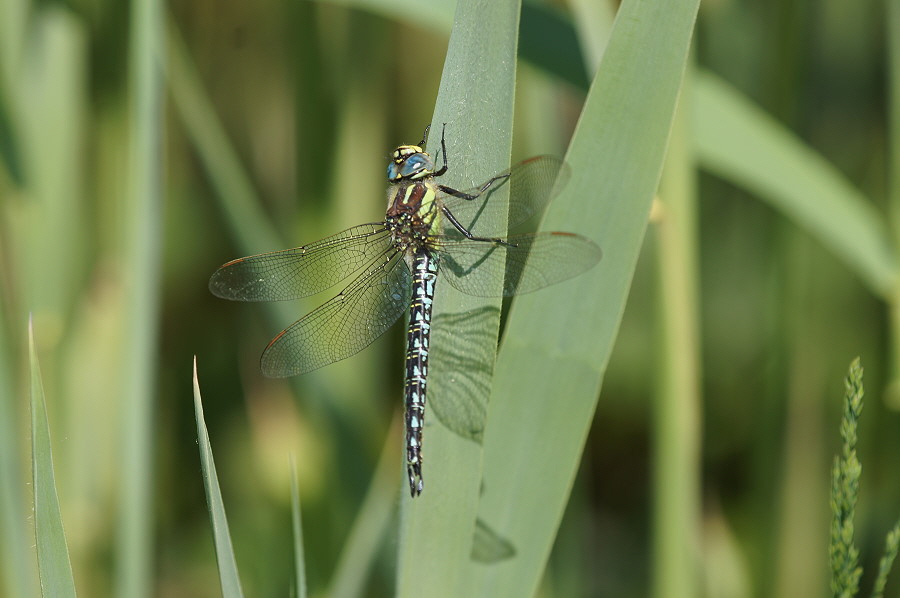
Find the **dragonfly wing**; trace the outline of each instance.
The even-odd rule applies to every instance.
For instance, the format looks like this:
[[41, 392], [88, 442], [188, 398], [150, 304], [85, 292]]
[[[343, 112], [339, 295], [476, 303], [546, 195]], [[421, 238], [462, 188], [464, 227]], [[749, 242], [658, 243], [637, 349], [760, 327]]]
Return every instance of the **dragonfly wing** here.
[[305, 246], [246, 257], [234, 260], [220, 267], [210, 278], [209, 287], [213, 294], [222, 298], [241, 301], [270, 301], [294, 299], [311, 295], [326, 289], [340, 282], [384, 252], [391, 243], [390, 234], [382, 223], [372, 223], [353, 227]]
[[[477, 236], [491, 236], [497, 234], [504, 234], [502, 225], [498, 228], [495, 223], [504, 223], [511, 228], [521, 224], [543, 211], [550, 200], [558, 194], [570, 177], [570, 167], [559, 158], [547, 155], [530, 158], [517, 164], [510, 169], [493, 177], [496, 181], [484, 192], [480, 194], [480, 186], [466, 191], [468, 196], [479, 195], [474, 200], [447, 194], [439, 195], [440, 201], [465, 228]], [[445, 219], [444, 232], [451, 235], [455, 230], [450, 222]], [[509, 197], [501, 199], [499, 191], [509, 185]]]
[[598, 263], [602, 255], [600, 248], [591, 240], [576, 234], [561, 232], [546, 232], [512, 236], [505, 240], [511, 245], [469, 240], [442, 239], [440, 245], [440, 273], [452, 286], [467, 294], [484, 297], [497, 296], [508, 296], [531, 292], [576, 276], [586, 271]]
[[261, 369], [267, 377], [287, 377], [305, 373], [346, 358], [362, 350], [385, 332], [409, 306], [411, 299], [411, 275], [400, 251], [392, 254], [384, 254], [337, 295], [284, 330], [271, 341], [261, 357]]

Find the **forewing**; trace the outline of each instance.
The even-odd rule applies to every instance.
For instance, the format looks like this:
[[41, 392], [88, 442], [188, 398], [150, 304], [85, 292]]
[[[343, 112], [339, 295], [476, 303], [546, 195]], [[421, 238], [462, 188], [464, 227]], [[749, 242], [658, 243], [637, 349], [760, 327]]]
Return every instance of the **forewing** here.
[[353, 227], [305, 246], [246, 257], [234, 260], [220, 267], [210, 278], [209, 289], [215, 295], [222, 298], [241, 301], [270, 301], [294, 299], [311, 295], [333, 286], [360, 269], [386, 250], [391, 244], [390, 235], [383, 223], [372, 223]]
[[598, 263], [602, 255], [600, 248], [591, 240], [576, 234], [561, 232], [546, 232], [513, 236], [506, 239], [509, 245], [469, 240], [443, 239], [440, 245], [440, 273], [452, 286], [467, 294], [484, 297], [513, 295], [531, 292], [576, 276], [588, 270]]
[[[517, 164], [508, 170], [495, 176], [497, 180], [484, 192], [474, 199], [467, 199], [447, 194], [439, 194], [439, 200], [469, 232], [476, 236], [491, 236], [504, 234], [503, 223], [510, 228], [516, 227], [543, 211], [547, 204], [563, 187], [570, 177], [570, 168], [559, 158], [547, 155], [533, 157]], [[509, 184], [509, 199], [501, 198], [499, 191]], [[443, 224], [445, 234], [451, 234], [452, 224], [445, 218]], [[467, 195], [478, 195], [481, 186], [465, 191]], [[508, 173], [508, 180], [503, 180]]]
[[346, 358], [362, 350], [385, 332], [409, 306], [411, 298], [411, 276], [401, 252], [383, 255], [336, 296], [283, 331], [271, 341], [261, 357], [261, 369], [267, 377], [286, 377], [305, 373]]

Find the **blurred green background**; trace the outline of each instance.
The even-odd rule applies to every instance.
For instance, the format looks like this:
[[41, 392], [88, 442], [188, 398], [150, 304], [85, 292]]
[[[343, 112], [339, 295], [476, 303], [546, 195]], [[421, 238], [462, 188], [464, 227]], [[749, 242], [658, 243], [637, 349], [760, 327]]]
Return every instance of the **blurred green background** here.
[[[326, 297], [276, 307], [234, 304], [210, 296], [206, 280], [218, 265], [236, 257], [301, 244], [383, 215], [385, 158], [399, 143], [416, 143], [432, 116], [454, 7], [437, 3], [419, 7], [361, 2], [172, 2], [165, 17], [164, 163], [156, 180], [163, 201], [144, 212], [130, 202], [136, 196], [132, 91], [133, 7], [125, 2], [0, 0], [0, 370], [3, 508], [0, 595], [13, 596], [30, 582], [27, 525], [15, 512], [30, 513], [26, 318], [32, 313], [53, 438], [57, 481], [77, 586], [83, 596], [110, 596], [116, 588], [123, 480], [142, 471], [123, 448], [123, 435], [145, 434], [153, 457], [146, 522], [153, 540], [152, 596], [218, 596], [216, 567], [198, 458], [190, 383], [192, 355], [197, 357], [206, 415], [244, 586], [252, 596], [287, 596], [293, 558], [289, 528], [290, 453], [298, 456], [307, 574], [313, 596], [328, 584], [384, 447], [400, 438], [386, 436], [401, 412], [403, 332], [399, 326], [358, 356], [295, 380], [266, 380], [258, 373], [258, 354], [273, 335]], [[837, 449], [843, 380], [851, 358], [862, 356], [868, 392], [861, 433], [862, 493], [857, 533], [869, 587], [886, 531], [900, 513], [900, 400], [890, 384], [897, 352], [891, 304], [897, 286], [880, 293], [808, 229], [759, 196], [754, 182], [731, 177], [699, 160], [696, 243], [702, 364], [702, 578], [709, 596], [798, 596], [826, 592], [830, 462]], [[696, 69], [714, 73], [832, 164], [880, 214], [898, 214], [897, 170], [889, 130], [891, 70], [891, 4], [834, 0], [715, 0], [702, 5], [694, 40]], [[657, 238], [652, 219], [573, 495], [541, 590], [547, 596], [645, 596], [650, 592], [653, 404], [660, 361]], [[524, 11], [513, 158], [566, 151], [593, 67], [561, 72], [598, 51], [587, 42], [612, 25], [588, 2]], [[393, 586], [394, 546], [387, 534], [364, 595], [385, 596]], [[126, 404], [134, 384], [149, 394], [149, 408], [129, 413]], [[157, 242], [136, 239], [148, 218], [159, 220]], [[549, 39], [563, 57], [548, 57], [540, 45]], [[146, 425], [140, 433], [122, 426], [135, 417]]]

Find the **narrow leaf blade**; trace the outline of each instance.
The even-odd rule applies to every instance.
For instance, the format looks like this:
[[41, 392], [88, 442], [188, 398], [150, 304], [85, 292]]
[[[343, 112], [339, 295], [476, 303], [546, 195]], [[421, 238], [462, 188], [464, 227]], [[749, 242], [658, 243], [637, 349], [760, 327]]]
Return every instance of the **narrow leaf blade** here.
[[43, 595], [63, 598], [76, 596], [74, 580], [62, 520], [53, 467], [50, 434], [41, 375], [34, 344], [33, 328], [29, 322], [29, 343], [31, 378], [32, 437], [32, 460], [33, 472], [35, 537], [40, 581]]
[[212, 525], [221, 586], [224, 598], [238, 598], [243, 596], [224, 506], [216, 471], [207, 429], [205, 424], [195, 358], [193, 369], [193, 387], [195, 414], [198, 430], [198, 441], [205, 487]]

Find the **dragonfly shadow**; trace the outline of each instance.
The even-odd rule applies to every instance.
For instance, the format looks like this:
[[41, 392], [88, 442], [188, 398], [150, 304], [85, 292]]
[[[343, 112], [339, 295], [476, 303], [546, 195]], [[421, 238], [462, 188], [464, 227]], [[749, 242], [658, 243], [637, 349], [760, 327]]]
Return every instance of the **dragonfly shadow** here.
[[[502, 251], [498, 245], [488, 244], [484, 244], [485, 246], [482, 252], [472, 255], [460, 254], [459, 256], [446, 253], [441, 255], [441, 267], [443, 272], [451, 274], [457, 278], [461, 278], [471, 274], [477, 268], [489, 261], [492, 255], [497, 251]], [[463, 235], [459, 235], [460, 240]]]
[[443, 425], [456, 434], [481, 445], [490, 389], [491, 374], [495, 357], [491, 321], [497, 317], [499, 308], [488, 306], [467, 312], [435, 315], [433, 321], [430, 346], [433, 363], [441, 365], [431, 371], [433, 390], [430, 399], [430, 407], [435, 416]]
[[476, 524], [470, 557], [473, 561], [485, 564], [495, 564], [513, 558], [516, 554], [516, 549], [509, 539], [505, 538], [488, 525], [485, 521], [478, 517], [476, 520]]
[[[498, 307], [486, 306], [478, 309], [461, 313], [443, 313], [433, 317], [431, 337], [431, 355], [440, 366], [430, 372], [433, 386], [429, 401], [431, 412], [446, 428], [461, 437], [482, 445], [495, 354], [492, 330], [492, 323], [499, 313]], [[479, 517], [473, 535], [470, 555], [471, 561], [486, 565], [492, 565], [514, 558], [517, 552], [512, 542]]]

